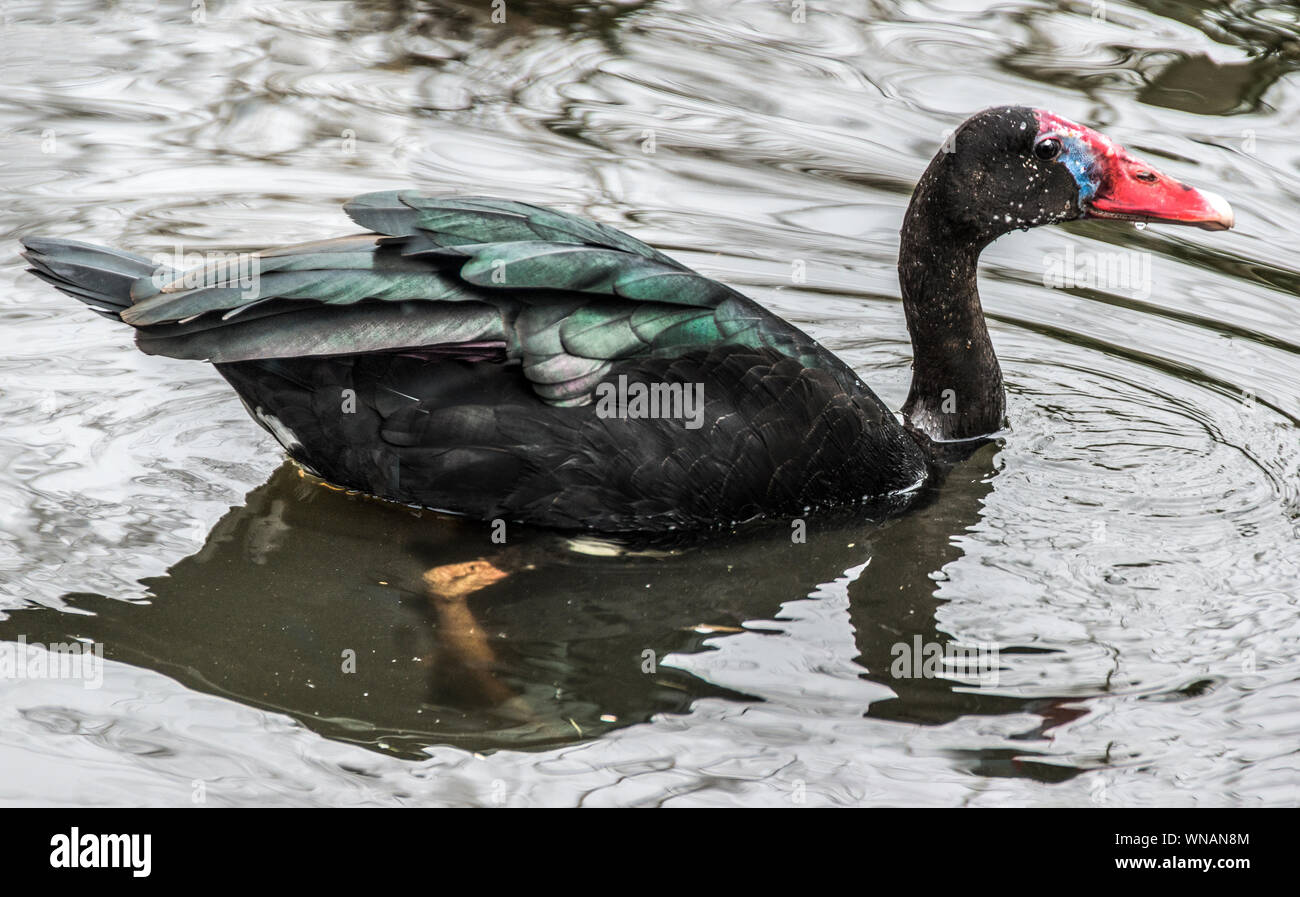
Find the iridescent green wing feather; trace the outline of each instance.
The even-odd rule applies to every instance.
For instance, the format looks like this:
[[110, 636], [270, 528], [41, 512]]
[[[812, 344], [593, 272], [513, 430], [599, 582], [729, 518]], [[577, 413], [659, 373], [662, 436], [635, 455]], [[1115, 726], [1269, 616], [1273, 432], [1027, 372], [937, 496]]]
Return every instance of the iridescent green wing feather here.
[[139, 278], [131, 287], [131, 304], [120, 317], [138, 328], [141, 347], [150, 352], [219, 362], [466, 345], [499, 346], [503, 360], [517, 359], [540, 397], [553, 404], [582, 404], [615, 363], [639, 356], [668, 356], [721, 343], [773, 348], [811, 367], [827, 367], [847, 383], [857, 378], [811, 339], [728, 287], [692, 271], [644, 243], [607, 226], [575, 216], [524, 203], [476, 197], [435, 198], [406, 190], [360, 196], [344, 208], [356, 222], [377, 232], [233, 257], [201, 269]]

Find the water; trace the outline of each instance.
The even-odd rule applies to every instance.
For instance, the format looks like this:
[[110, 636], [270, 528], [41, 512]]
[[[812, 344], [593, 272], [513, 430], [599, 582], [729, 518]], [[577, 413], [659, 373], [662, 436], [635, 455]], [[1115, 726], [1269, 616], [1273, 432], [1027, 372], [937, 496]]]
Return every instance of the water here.
[[[559, 804], [1294, 805], [1300, 798], [1300, 612], [1297, 608], [1300, 385], [1294, 223], [1300, 192], [1292, 125], [1300, 111], [1300, 14], [1266, 3], [810, 3], [802, 24], [786, 2], [510, 3], [501, 25], [483, 2], [213, 3], [119, 3], [6, 1], [0, 11], [3, 292], [0, 301], [0, 641], [102, 643], [107, 660], [100, 688], [67, 678], [0, 680], [0, 798], [11, 803], [285, 804]], [[753, 296], [839, 351], [895, 409], [906, 395], [909, 355], [894, 271], [897, 229], [913, 183], [949, 129], [974, 110], [1005, 101], [1037, 105], [1097, 126], [1179, 178], [1227, 194], [1240, 222], [1231, 234], [1086, 223], [1007, 236], [983, 255], [982, 295], [1009, 389], [1010, 432], [965, 462], [920, 510], [890, 523], [810, 520], [803, 544], [784, 526], [656, 555], [514, 529], [504, 551], [481, 528], [326, 490], [290, 468], [210, 367], [138, 354], [129, 335], [20, 272], [14, 236], [45, 232], [165, 254], [254, 247], [349, 233], [343, 199], [395, 185], [496, 194], [577, 210], [626, 229]], [[429, 600], [425, 570], [491, 556], [510, 575], [458, 605]], [[1138, 260], [1134, 281], [1044, 289], [1044, 273], [1067, 253]], [[996, 650], [996, 673], [917, 675], [898, 656], [933, 644]], [[485, 636], [492, 658], [465, 649], [466, 612]]]

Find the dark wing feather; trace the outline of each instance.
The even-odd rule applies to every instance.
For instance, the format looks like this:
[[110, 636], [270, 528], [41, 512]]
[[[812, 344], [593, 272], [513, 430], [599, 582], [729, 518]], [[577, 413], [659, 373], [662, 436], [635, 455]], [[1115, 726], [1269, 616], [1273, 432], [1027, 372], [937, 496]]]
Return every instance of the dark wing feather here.
[[140, 346], [145, 352], [221, 362], [423, 349], [442, 352], [492, 345], [490, 356], [518, 362], [539, 397], [553, 405], [585, 404], [615, 362], [634, 357], [667, 357], [718, 344], [774, 349], [806, 366], [828, 370], [844, 387], [861, 386], [850, 370], [805, 335], [726, 286], [694, 272], [642, 242], [598, 222], [524, 203], [478, 197], [429, 197], [405, 190], [359, 196], [344, 207], [353, 220], [378, 232], [233, 256], [185, 273], [160, 273], [140, 258], [65, 241], [29, 253], [39, 273], [101, 310], [136, 327]]

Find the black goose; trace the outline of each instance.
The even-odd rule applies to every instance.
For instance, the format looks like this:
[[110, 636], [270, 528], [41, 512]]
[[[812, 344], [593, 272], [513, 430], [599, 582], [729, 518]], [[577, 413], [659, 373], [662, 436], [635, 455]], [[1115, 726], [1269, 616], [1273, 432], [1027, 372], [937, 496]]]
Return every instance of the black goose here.
[[1234, 223], [1228, 203], [1161, 174], [1096, 132], [1032, 107], [1000, 107], [970, 117], [936, 156], [917, 185], [900, 233], [899, 276], [915, 371], [901, 423], [845, 364], [801, 331], [739, 294], [617, 230], [571, 215], [511, 200], [388, 192], [362, 196], [344, 206], [348, 216], [371, 233], [268, 250], [191, 272], [163, 271], [141, 256], [67, 240], [35, 237], [23, 241], [35, 274], [105, 315], [133, 326], [141, 351], [213, 362], [258, 420], [296, 461], [326, 481], [388, 499], [478, 517], [611, 532], [649, 532], [704, 528], [909, 494], [931, 477], [936, 444], [985, 437], [1004, 426], [1003, 384], [975, 286], [978, 257], [989, 242], [1013, 230], [1087, 217], [1172, 222], [1224, 230]]

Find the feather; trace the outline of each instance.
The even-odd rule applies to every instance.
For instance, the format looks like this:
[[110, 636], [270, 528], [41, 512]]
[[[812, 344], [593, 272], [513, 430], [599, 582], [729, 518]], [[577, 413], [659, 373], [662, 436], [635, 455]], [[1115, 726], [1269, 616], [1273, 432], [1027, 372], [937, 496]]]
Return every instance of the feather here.
[[483, 364], [515, 363], [537, 398], [558, 408], [584, 404], [615, 364], [642, 358], [672, 358], [720, 344], [771, 349], [804, 365], [828, 370], [843, 388], [857, 384], [851, 372], [809, 338], [729, 288], [688, 269], [644, 243], [603, 224], [526, 203], [480, 197], [432, 197], [408, 190], [363, 195], [347, 203], [345, 212], [373, 232], [222, 257], [183, 273], [159, 268], [142, 257], [71, 241], [35, 239], [27, 241], [28, 256], [38, 275], [104, 314], [135, 326], [140, 347], [146, 352], [230, 364], [266, 359], [402, 352], [428, 359], [454, 357]]

